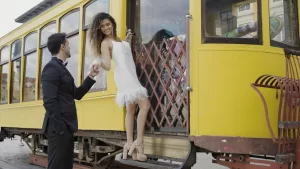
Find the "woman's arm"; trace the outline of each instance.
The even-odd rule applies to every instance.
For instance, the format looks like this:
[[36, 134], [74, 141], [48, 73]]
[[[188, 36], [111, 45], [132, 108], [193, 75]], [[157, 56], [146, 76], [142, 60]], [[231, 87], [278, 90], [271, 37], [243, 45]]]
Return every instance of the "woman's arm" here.
[[110, 48], [109, 41], [104, 40], [101, 45], [101, 49], [102, 57], [103, 58], [101, 64], [101, 66], [104, 70], [109, 71], [111, 68], [111, 60], [109, 46]]
[[130, 29], [128, 29], [127, 34], [124, 40], [128, 42], [130, 45], [131, 43], [132, 37], [133, 35]]

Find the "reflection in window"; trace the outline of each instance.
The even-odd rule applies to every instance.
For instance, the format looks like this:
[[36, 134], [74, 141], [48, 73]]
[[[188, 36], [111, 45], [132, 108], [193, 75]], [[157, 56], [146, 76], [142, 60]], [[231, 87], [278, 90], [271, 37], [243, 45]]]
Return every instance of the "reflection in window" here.
[[79, 24], [80, 14], [78, 9], [76, 12], [72, 11], [72, 12], [68, 14], [67, 13], [65, 17], [61, 18], [61, 25], [60, 32], [63, 32], [67, 34], [75, 31], [79, 29]]
[[[228, 0], [224, 1], [220, 0], [206, 0], [205, 9], [205, 37], [216, 37], [239, 38], [257, 38], [257, 22], [258, 18], [257, 17], [258, 13], [257, 6], [257, 1], [255, 0], [250, 2], [247, 0]], [[245, 10], [250, 11], [250, 12], [245, 13]]]
[[78, 66], [79, 50], [79, 40], [78, 35], [74, 36], [73, 36], [69, 38], [68, 39], [70, 48], [70, 52], [71, 56], [68, 60], [67, 68], [71, 74], [73, 76], [75, 85], [77, 84], [78, 76]]
[[56, 25], [54, 21], [53, 23], [52, 23], [49, 25], [48, 25], [41, 30], [41, 40], [40, 45], [43, 45], [47, 43], [48, 37], [52, 34], [56, 32]]
[[246, 10], [250, 10], [250, 3], [247, 4], [239, 6], [239, 12], [246, 11]]
[[36, 72], [37, 59], [35, 58], [37, 57], [36, 52], [30, 54], [25, 57], [25, 74], [23, 96], [25, 102], [27, 101], [31, 101], [35, 100], [35, 90], [36, 76], [35, 72]]
[[85, 17], [84, 21], [85, 23], [84, 25], [86, 26], [90, 24], [91, 20], [94, 16], [96, 14], [100, 12], [104, 12], [109, 13], [109, 0], [97, 0], [95, 1], [90, 4], [89, 3], [87, 7], [86, 5], [85, 13]]
[[11, 58], [14, 58], [22, 56], [21, 55], [21, 51], [22, 41], [21, 40], [17, 40], [17, 41], [13, 43], [12, 48]]
[[[87, 77], [90, 70], [90, 67], [94, 58], [92, 55], [91, 50], [88, 39], [88, 36], [86, 36], [85, 45], [84, 69], [84, 75], [83, 80]], [[97, 76], [97, 83], [91, 88], [89, 92], [91, 92], [102, 91], [107, 90], [106, 75], [106, 71], [105, 71], [101, 68], [100, 67], [100, 72]]]
[[25, 38], [25, 53], [31, 50], [36, 49], [37, 45], [37, 33], [33, 33], [29, 35]]
[[1, 49], [0, 59], [0, 62], [4, 62], [9, 60], [9, 47], [7, 46]]
[[17, 59], [12, 62], [13, 71], [12, 69], [12, 78], [11, 95], [11, 101], [12, 103], [16, 103], [20, 102], [20, 89], [21, 85], [20, 87], [21, 81], [21, 58]]
[[186, 35], [186, 27], [185, 16], [189, 10], [189, 1], [183, 0], [153, 0], [149, 1], [143, 0], [136, 0], [136, 7], [135, 31], [138, 44], [139, 43], [147, 43], [152, 40], [156, 41], [160, 41], [164, 38], [169, 38], [175, 35]]
[[8, 77], [8, 64], [3, 64], [5, 65], [0, 66], [1, 70], [0, 68], [1, 72], [1, 83], [0, 87], [1, 87], [0, 91], [1, 93], [1, 97], [0, 104], [4, 104], [8, 103], [7, 89]]
[[292, 46], [299, 46], [298, 22], [297, 4], [296, 0], [281, 0], [281, 4], [275, 1], [270, 1], [270, 32], [271, 40], [282, 43]]
[[[41, 62], [42, 62], [41, 65], [41, 74], [42, 72], [42, 71], [46, 64], [51, 60], [52, 56], [48, 49], [49, 48], [43, 48], [42, 51], [41, 57], [42, 55]], [[41, 78], [39, 83], [40, 85], [39, 99], [43, 99], [42, 87], [41, 80]]]

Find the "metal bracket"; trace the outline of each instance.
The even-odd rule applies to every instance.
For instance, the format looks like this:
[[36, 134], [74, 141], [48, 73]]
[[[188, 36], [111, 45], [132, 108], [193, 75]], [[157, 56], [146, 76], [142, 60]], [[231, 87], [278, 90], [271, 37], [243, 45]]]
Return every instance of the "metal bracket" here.
[[190, 19], [191, 21], [192, 19], [192, 15], [188, 13], [186, 14], [186, 18]]
[[186, 91], [192, 91], [193, 90], [191, 86], [187, 86], [186, 89]]

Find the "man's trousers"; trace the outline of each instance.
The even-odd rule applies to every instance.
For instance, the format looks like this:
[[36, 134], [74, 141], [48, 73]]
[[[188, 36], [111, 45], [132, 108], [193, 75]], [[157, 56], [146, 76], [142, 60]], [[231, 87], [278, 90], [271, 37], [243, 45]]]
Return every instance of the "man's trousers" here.
[[50, 130], [47, 131], [48, 145], [48, 165], [47, 169], [71, 169], [74, 167], [73, 166], [74, 143], [73, 134], [72, 134], [67, 130], [65, 130], [63, 134], [58, 134]]

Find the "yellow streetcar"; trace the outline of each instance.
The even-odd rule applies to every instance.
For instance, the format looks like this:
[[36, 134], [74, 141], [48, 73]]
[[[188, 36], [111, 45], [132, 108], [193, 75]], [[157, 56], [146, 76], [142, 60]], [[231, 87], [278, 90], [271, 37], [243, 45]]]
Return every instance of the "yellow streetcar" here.
[[88, 27], [92, 17], [99, 12], [107, 12], [116, 19], [118, 36], [124, 39], [127, 29], [132, 29], [134, 33], [132, 48], [139, 78], [141, 82], [149, 91], [151, 107], [147, 121], [146, 133], [144, 138], [145, 152], [150, 159], [144, 163], [121, 159], [120, 152], [126, 140], [125, 129], [125, 109], [118, 107], [115, 103], [116, 87], [114, 83], [113, 68], [110, 72], [101, 71], [101, 85], [94, 86], [82, 100], [76, 101], [79, 123], [79, 130], [75, 135], [75, 162], [82, 167], [109, 168], [115, 159], [125, 164], [147, 168], [191, 168], [196, 162], [196, 153], [210, 153], [215, 158], [212, 162], [231, 168], [264, 169], [287, 169], [299, 167], [300, 157], [298, 133], [300, 104], [299, 79], [300, 73], [299, 50], [299, 0], [45, 0], [15, 20], [23, 24], [0, 39], [0, 71], [1, 75], [0, 124], [0, 140], [20, 135], [32, 149], [31, 162], [46, 166], [47, 161], [41, 156], [47, 154], [47, 139], [40, 134], [45, 111], [42, 103], [43, 94], [40, 75], [44, 65], [52, 58], [45, 43], [50, 34], [57, 32], [65, 32], [70, 42], [72, 56], [69, 60], [67, 67], [78, 86], [87, 74], [93, 58], [87, 36]]

